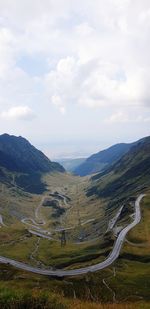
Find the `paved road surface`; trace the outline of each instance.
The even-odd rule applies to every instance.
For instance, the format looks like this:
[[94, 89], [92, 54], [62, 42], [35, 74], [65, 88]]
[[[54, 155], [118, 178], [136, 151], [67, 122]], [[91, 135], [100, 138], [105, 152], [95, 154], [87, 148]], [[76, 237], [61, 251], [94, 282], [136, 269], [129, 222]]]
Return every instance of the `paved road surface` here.
[[5, 226], [4, 222], [3, 224], [3, 219], [1, 214], [0, 217], [0, 225]]
[[124, 208], [124, 205], [122, 206], [121, 207], [117, 213], [114, 217], [115, 218], [112, 218], [109, 222], [107, 232], [112, 230], [118, 219], [121, 213], [123, 208]]
[[29, 229], [31, 230], [27, 230], [32, 234], [46, 239], [52, 240], [53, 238], [47, 235], [43, 235], [42, 233]]
[[144, 194], [141, 194], [137, 199], [135, 202], [135, 216], [133, 222], [131, 223], [120, 232], [117, 239], [115, 243], [112, 251], [108, 258], [104, 261], [95, 265], [83, 268], [72, 270], [58, 270], [60, 269], [55, 270], [51, 270], [36, 268], [26, 264], [7, 258], [0, 256], [0, 263], [9, 264], [17, 268], [31, 272], [43, 275], [60, 277], [71, 276], [75, 276], [88, 273], [89, 272], [94, 272], [105, 268], [111, 265], [118, 257], [127, 233], [140, 222], [141, 218], [140, 203], [142, 199], [144, 196]]

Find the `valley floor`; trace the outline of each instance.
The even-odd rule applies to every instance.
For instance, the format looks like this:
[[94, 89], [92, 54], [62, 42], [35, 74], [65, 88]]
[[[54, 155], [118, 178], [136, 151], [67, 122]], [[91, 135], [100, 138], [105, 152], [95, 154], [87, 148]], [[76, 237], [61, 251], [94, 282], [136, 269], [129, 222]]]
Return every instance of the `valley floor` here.
[[[9, 188], [3, 185], [0, 194], [0, 238], [1, 244], [0, 251], [0, 255], [15, 259], [45, 269], [52, 267], [53, 269], [60, 268], [72, 269], [95, 264], [104, 260], [111, 250], [115, 239], [115, 233], [128, 224], [133, 220], [132, 213], [121, 215], [115, 223], [117, 213], [120, 209], [121, 205], [111, 211], [107, 209], [107, 201], [91, 197], [86, 197], [86, 189], [89, 184], [88, 178], [82, 178], [64, 174], [65, 175], [48, 175], [43, 179], [47, 184], [47, 190], [42, 196], [29, 194], [24, 192], [17, 187]], [[0, 303], [7, 299], [11, 298], [11, 293], [20, 292], [22, 296], [15, 296], [14, 299], [18, 297], [25, 297], [23, 291], [31, 292], [32, 298], [36, 298], [39, 292], [44, 293], [46, 286], [46, 292], [48, 296], [42, 296], [50, 298], [55, 302], [57, 306], [44, 308], [84, 308], [82, 301], [93, 301], [86, 308], [148, 308], [148, 303], [143, 304], [142, 301], [149, 301], [149, 293], [148, 289], [150, 277], [149, 268], [150, 258], [149, 228], [150, 224], [150, 193], [148, 192], [142, 203], [142, 222], [128, 234], [126, 242], [122, 249], [119, 259], [106, 269], [93, 274], [88, 274], [80, 277], [58, 280], [31, 274], [13, 268], [7, 265], [0, 265]], [[103, 307], [99, 302], [111, 302], [116, 304]], [[63, 305], [62, 307], [58, 306], [55, 300], [55, 294]], [[130, 302], [128, 307], [122, 303]], [[68, 304], [72, 301], [72, 305]], [[138, 301], [138, 307], [136, 303]]]

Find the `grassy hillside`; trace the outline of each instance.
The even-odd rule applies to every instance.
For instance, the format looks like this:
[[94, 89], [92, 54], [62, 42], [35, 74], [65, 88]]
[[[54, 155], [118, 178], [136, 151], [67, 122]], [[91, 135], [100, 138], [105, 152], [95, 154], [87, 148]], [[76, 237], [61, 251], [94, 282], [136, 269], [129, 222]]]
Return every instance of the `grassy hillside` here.
[[0, 182], [10, 185], [18, 186], [31, 193], [36, 193], [41, 194], [46, 190], [46, 186], [42, 180], [42, 174], [50, 172], [53, 173], [62, 173], [66, 170], [58, 163], [50, 161], [42, 152], [38, 150], [33, 146], [25, 139], [21, 137], [11, 136], [7, 134], [0, 135]]
[[[74, 269], [96, 264], [100, 261], [104, 261], [111, 251], [116, 238], [114, 229], [108, 233], [106, 233], [110, 219], [114, 218], [123, 199], [126, 205], [116, 224], [116, 228], [123, 227], [134, 219], [130, 216], [135, 211], [130, 198], [143, 191], [147, 194], [141, 204], [142, 220], [127, 236], [120, 255], [114, 263], [104, 270], [76, 277], [58, 279], [38, 275], [19, 270], [9, 266], [0, 264], [0, 308], [50, 308], [54, 309], [67, 308], [100, 308], [108, 309], [149, 308], [150, 262], [150, 245], [149, 241], [150, 223], [150, 196], [149, 171], [150, 138], [146, 140], [135, 147], [119, 161], [104, 175], [96, 175], [89, 183], [89, 178], [79, 177], [64, 173], [47, 173], [41, 174], [41, 180], [47, 190], [40, 194], [35, 194], [24, 191], [16, 185], [17, 173], [8, 172], [3, 168], [0, 175], [12, 181], [1, 182], [0, 189], [0, 216], [4, 220], [0, 222], [0, 255], [43, 268], [59, 268]], [[62, 226], [72, 228], [66, 231], [66, 246], [61, 246], [61, 233], [58, 229]], [[43, 230], [50, 233], [49, 239], [32, 235], [31, 229], [35, 231]], [[122, 178], [122, 184], [114, 191], [105, 191], [108, 186]], [[23, 186], [37, 185], [37, 180], [33, 178], [32, 184], [28, 180]], [[86, 195], [87, 187], [91, 190], [89, 196]], [[56, 217], [56, 205], [59, 212]], [[93, 194], [92, 190], [97, 190]]]
[[148, 138], [144, 139], [131, 148], [131, 150], [105, 172], [94, 176], [92, 178], [91, 186], [88, 191], [88, 195], [96, 194], [100, 197], [107, 198], [113, 200], [120, 199], [124, 199], [130, 196], [147, 189], [150, 185], [150, 177], [149, 179], [150, 171], [150, 137], [146, 137]]
[[[150, 190], [142, 203], [142, 222], [134, 228], [127, 236], [127, 241], [123, 247], [120, 257], [114, 264], [106, 269], [93, 274], [89, 274], [73, 278], [63, 278], [59, 280], [37, 275], [16, 269], [7, 265], [0, 265], [0, 307], [15, 309], [18, 308], [48, 308], [56, 309], [65, 308], [82, 308], [97, 309], [122, 309], [135, 308], [148, 309], [150, 305], [149, 291], [150, 277], [150, 248], [149, 237], [150, 215]], [[18, 253], [15, 249], [16, 254], [22, 253], [22, 259], [28, 250], [28, 256], [33, 249], [36, 241], [34, 237], [29, 239], [29, 243], [26, 249], [20, 251], [18, 243]], [[10, 242], [10, 237], [12, 237], [9, 232], [7, 239], [5, 235], [5, 243]], [[18, 239], [17, 227], [13, 234]], [[88, 263], [81, 260], [82, 266]], [[64, 259], [64, 255], [60, 255], [60, 259]], [[47, 241], [47, 248], [50, 246]], [[4, 240], [4, 235], [0, 241]], [[23, 236], [22, 232], [19, 237]], [[15, 246], [12, 243], [12, 248]], [[65, 247], [63, 249], [65, 254]], [[0, 254], [2, 255], [2, 250]]]
[[129, 150], [132, 146], [132, 144], [128, 144], [123, 143], [119, 144], [116, 144], [109, 148], [99, 152], [91, 156], [84, 161], [86, 162], [84, 162], [75, 169], [74, 168], [74, 173], [81, 176], [84, 176], [99, 172], [104, 170], [122, 157], [125, 153], [129, 151]]
[[40, 151], [30, 144], [25, 138], [21, 137], [12, 136], [7, 134], [4, 134], [0, 136], [0, 166], [2, 166], [9, 170], [13, 171], [29, 173], [38, 172], [42, 172], [57, 171], [62, 172], [64, 171], [63, 167], [58, 164], [59, 163], [52, 162]]

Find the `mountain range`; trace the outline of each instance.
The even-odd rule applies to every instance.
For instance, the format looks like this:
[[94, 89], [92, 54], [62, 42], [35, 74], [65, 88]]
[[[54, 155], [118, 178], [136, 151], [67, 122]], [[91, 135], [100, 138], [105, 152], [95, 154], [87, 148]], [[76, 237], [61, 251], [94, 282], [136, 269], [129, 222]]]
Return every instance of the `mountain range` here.
[[73, 171], [76, 175], [83, 176], [90, 175], [104, 170], [118, 160], [126, 153], [128, 152], [133, 145], [135, 143], [126, 144], [128, 143], [119, 143], [97, 153], [92, 155], [88, 158], [81, 164], [76, 167]]
[[[41, 193], [45, 188], [41, 180], [42, 173], [57, 172], [64, 173], [65, 169], [58, 163], [50, 161], [44, 154], [33, 146], [24, 138], [20, 136], [18, 137], [12, 135], [4, 134], [0, 136], [0, 180], [7, 182], [11, 182], [14, 175], [15, 175], [15, 181], [17, 185], [24, 188], [28, 186], [29, 190], [34, 193]], [[31, 184], [31, 186], [28, 185]]]
[[88, 191], [88, 195], [92, 195], [94, 194], [100, 197], [106, 198], [117, 199], [125, 198], [125, 197], [136, 193], [146, 189], [150, 186], [150, 137], [146, 137], [133, 144], [130, 150], [124, 155], [116, 162], [104, 171], [95, 175], [91, 179], [91, 186]]
[[24, 138], [20, 136], [19, 137], [13, 136], [6, 134], [4, 134], [0, 136], [0, 166], [2, 166], [8, 169], [13, 171], [30, 173], [31, 172], [45, 172], [54, 171], [63, 172], [65, 171], [63, 167], [59, 164], [54, 162], [51, 162], [42, 152], [38, 150], [33, 146]]
[[[92, 195], [94, 194], [100, 197], [114, 199], [123, 198], [127, 195], [137, 192], [146, 187], [150, 186], [150, 180], [149, 176], [150, 172], [150, 137], [147, 137], [133, 143], [127, 144], [123, 143], [114, 145], [109, 148], [91, 156], [76, 168], [76, 174], [83, 176], [89, 174], [99, 172], [95, 175], [91, 176], [90, 186], [88, 187], [87, 194]], [[65, 168], [58, 163], [50, 161], [44, 154], [33, 146], [24, 138], [20, 136], [18, 137], [4, 134], [0, 136], [0, 181], [2, 182], [14, 184], [32, 193], [38, 193], [40, 194], [46, 190], [45, 185], [42, 180], [42, 175], [45, 173], [65, 173]]]

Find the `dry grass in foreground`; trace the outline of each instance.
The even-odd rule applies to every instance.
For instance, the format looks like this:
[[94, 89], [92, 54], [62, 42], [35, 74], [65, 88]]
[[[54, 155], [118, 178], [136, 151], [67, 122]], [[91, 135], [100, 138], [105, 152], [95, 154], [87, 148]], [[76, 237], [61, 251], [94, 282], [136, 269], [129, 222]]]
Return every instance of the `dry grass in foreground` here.
[[83, 303], [76, 301], [78, 302], [73, 302], [75, 303], [71, 305], [70, 309], [88, 309], [136, 309], [149, 309], [150, 307], [150, 303], [143, 302], [133, 303], [119, 304], [113, 303], [115, 304], [103, 304], [93, 303], [83, 302]]

